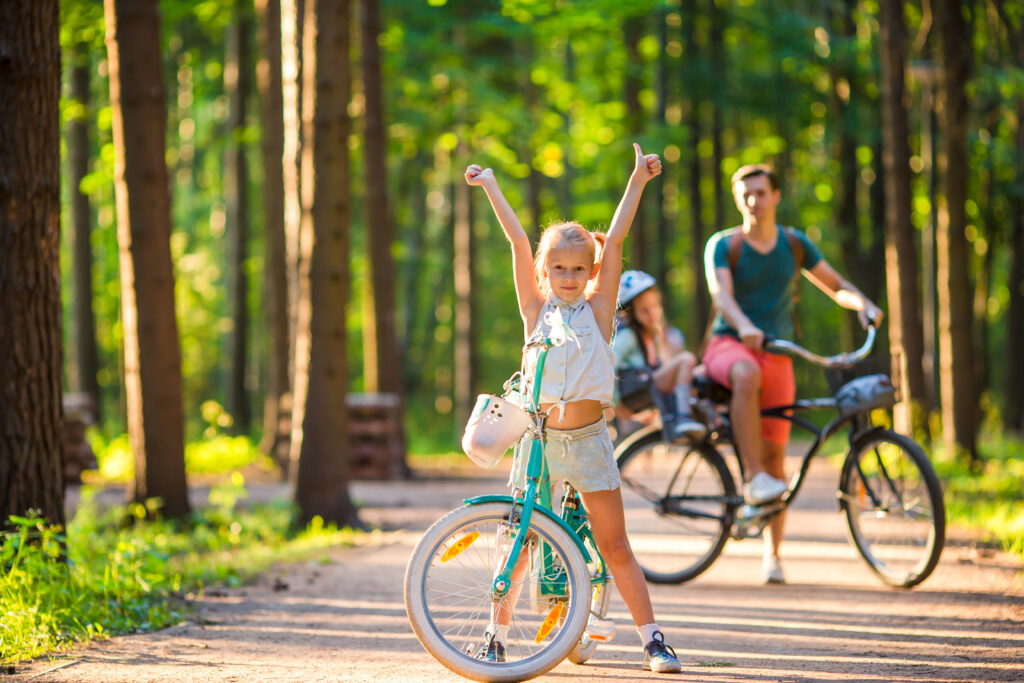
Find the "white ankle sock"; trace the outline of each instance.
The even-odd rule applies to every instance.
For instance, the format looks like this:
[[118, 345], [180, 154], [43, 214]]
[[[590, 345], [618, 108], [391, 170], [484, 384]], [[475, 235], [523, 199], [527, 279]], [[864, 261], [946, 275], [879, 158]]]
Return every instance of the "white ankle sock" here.
[[503, 643], [507, 642], [508, 634], [510, 626], [507, 624], [503, 625], [499, 624], [490, 623], [487, 628], [487, 632], [494, 634], [494, 640]]
[[660, 631], [660, 628], [656, 622], [653, 623], [637, 627], [637, 631], [642, 641], [642, 646], [645, 646], [653, 640], [653, 633]]

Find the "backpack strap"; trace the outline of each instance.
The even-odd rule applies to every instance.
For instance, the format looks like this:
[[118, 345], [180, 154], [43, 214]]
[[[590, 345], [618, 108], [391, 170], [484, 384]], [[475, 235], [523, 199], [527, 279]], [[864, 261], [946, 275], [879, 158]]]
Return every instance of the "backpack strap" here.
[[792, 319], [795, 334], [798, 339], [802, 337], [802, 331], [800, 327], [797, 315], [797, 305], [799, 301], [799, 287], [804, 257], [804, 249], [803, 244], [796, 232], [792, 227], [782, 227], [783, 234], [786, 236], [787, 242], [793, 255], [796, 264], [793, 285], [793, 300]]
[[[783, 226], [781, 228], [795, 261], [795, 269], [793, 287], [793, 321], [794, 331], [798, 339], [803, 336], [796, 313], [797, 306], [799, 299], [799, 285], [804, 257], [804, 249], [803, 244], [794, 228]], [[742, 230], [738, 229], [729, 237], [728, 254], [728, 264], [730, 272], [734, 274], [736, 270], [742, 251], [744, 240]], [[712, 305], [707, 324], [700, 347], [698, 358], [700, 360], [710, 338], [715, 312], [714, 306]]]

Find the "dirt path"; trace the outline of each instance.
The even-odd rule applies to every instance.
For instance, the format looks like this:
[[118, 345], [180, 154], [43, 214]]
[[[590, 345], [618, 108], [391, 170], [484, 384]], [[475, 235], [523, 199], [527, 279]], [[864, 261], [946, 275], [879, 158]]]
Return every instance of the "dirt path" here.
[[[718, 563], [696, 581], [680, 586], [650, 586], [656, 612], [684, 666], [684, 675], [673, 680], [716, 682], [849, 680], [872, 681], [1024, 681], [1024, 565], [999, 554], [980, 552], [956, 532], [935, 574], [912, 592], [889, 589], [874, 578], [847, 541], [834, 500], [835, 473], [818, 462], [790, 515], [785, 553], [788, 585], [759, 585], [760, 541], [730, 542]], [[352, 487], [366, 520], [387, 530], [367, 546], [334, 551], [318, 561], [276, 569], [261, 576], [255, 585], [208, 594], [200, 603], [192, 620], [156, 633], [122, 637], [84, 647], [59, 658], [22, 664], [5, 681], [55, 682], [224, 681], [372, 681], [376, 683], [460, 680], [427, 655], [412, 634], [404, 610], [401, 587], [405, 563], [422, 530], [469, 494], [503, 491], [502, 474], [472, 470], [447, 478], [425, 477], [402, 483], [359, 482]], [[638, 641], [618, 596], [611, 609], [619, 634], [584, 666], [563, 663], [544, 678], [549, 681], [627, 681], [665, 679], [640, 669]]]

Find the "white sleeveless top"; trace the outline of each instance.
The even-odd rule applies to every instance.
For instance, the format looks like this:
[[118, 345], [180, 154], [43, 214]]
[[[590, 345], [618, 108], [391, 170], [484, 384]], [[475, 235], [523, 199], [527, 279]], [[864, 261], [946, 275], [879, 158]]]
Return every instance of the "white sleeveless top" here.
[[[614, 385], [613, 356], [610, 346], [603, 338], [589, 303], [582, 299], [569, 303], [565, 302], [551, 294], [541, 310], [531, 337], [538, 335], [551, 336], [552, 327], [560, 317], [574, 334], [561, 345], [550, 349], [545, 362], [540, 394], [541, 403], [554, 403], [560, 406], [560, 417], [564, 415], [564, 405], [569, 402], [589, 399], [601, 401], [602, 406], [611, 405]], [[524, 377], [532, 383], [540, 349], [533, 348], [528, 351], [524, 360]]]

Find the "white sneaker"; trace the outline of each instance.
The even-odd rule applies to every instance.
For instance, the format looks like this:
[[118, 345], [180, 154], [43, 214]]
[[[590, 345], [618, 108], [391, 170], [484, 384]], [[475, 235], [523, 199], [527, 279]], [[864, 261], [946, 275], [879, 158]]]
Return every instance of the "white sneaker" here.
[[779, 558], [775, 556], [768, 556], [764, 561], [762, 570], [763, 582], [766, 584], [785, 584], [785, 576]]
[[743, 491], [745, 502], [752, 505], [760, 505], [781, 497], [788, 489], [787, 484], [763, 471], [756, 474], [744, 487]]

